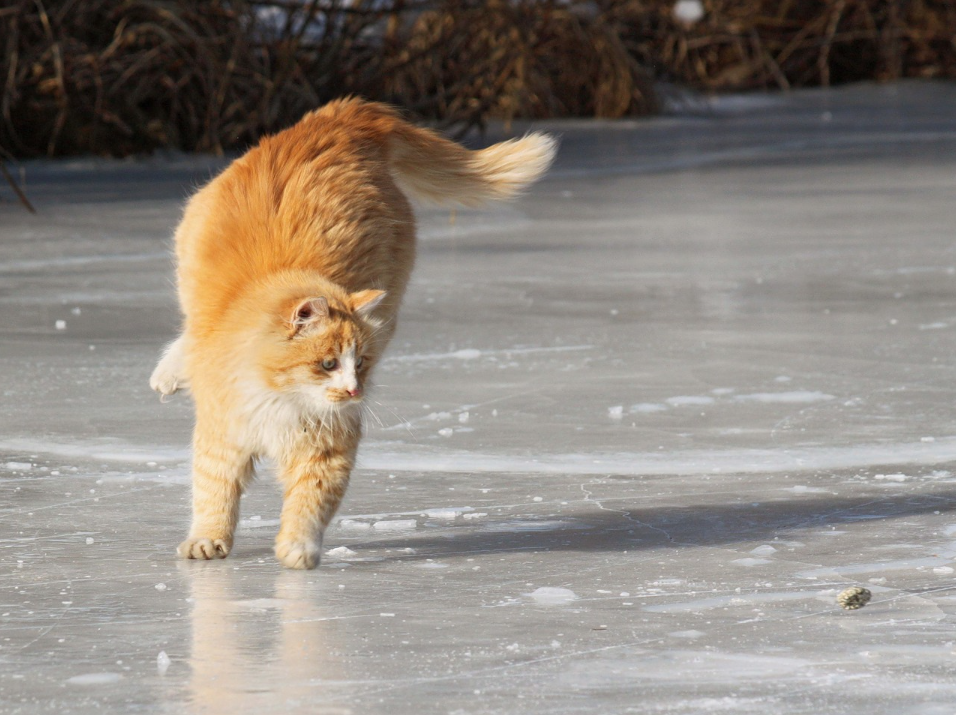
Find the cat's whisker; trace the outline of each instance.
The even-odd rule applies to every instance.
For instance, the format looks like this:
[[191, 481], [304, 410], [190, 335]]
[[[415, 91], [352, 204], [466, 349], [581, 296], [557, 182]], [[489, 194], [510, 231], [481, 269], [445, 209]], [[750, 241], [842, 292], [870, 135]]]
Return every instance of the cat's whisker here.
[[385, 428], [384, 422], [380, 418], [374, 411], [370, 405], [367, 402], [363, 404], [363, 414], [367, 413], [378, 423], [379, 427]]
[[397, 421], [397, 425], [392, 425], [388, 427], [383, 426], [383, 428], [388, 429], [399, 426], [403, 426], [409, 434], [410, 436], [414, 436], [411, 422], [404, 418], [393, 408], [387, 405], [384, 405], [376, 400], [375, 404], [389, 411]]

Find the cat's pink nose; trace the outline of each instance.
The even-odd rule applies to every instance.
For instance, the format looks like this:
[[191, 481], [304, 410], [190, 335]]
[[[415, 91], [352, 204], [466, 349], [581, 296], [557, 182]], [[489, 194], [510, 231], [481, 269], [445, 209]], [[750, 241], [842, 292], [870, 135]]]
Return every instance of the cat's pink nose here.
[[353, 397], [357, 396], [361, 393], [361, 389], [357, 387], [353, 389], [348, 389], [348, 394]]

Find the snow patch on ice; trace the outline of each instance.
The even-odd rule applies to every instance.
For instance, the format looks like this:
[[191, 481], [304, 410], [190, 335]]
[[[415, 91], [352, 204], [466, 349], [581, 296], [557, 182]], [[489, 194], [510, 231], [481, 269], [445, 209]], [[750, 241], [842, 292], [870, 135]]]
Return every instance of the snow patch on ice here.
[[353, 519], [340, 519], [336, 524], [337, 527], [342, 529], [354, 531], [366, 531], [371, 528], [371, 524]]
[[247, 519], [241, 519], [239, 523], [240, 528], [245, 529], [252, 529], [277, 526], [281, 523], [279, 519], [261, 519], [261, 517], [251, 517]]
[[656, 403], [638, 403], [630, 406], [629, 412], [633, 414], [650, 414], [665, 411], [668, 409], [665, 405]]
[[417, 528], [417, 521], [413, 519], [407, 520], [389, 520], [377, 521], [371, 525], [373, 529], [379, 531], [396, 531], [411, 530]]
[[643, 610], [656, 613], [682, 613], [703, 611], [731, 606], [749, 606], [753, 604], [792, 601], [818, 598], [819, 591], [782, 591], [780, 592], [768, 592], [746, 593], [700, 599], [696, 600], [644, 606]]
[[676, 396], [674, 397], [668, 398], [664, 401], [673, 406], [696, 406], [709, 405], [715, 402], [714, 398], [707, 396]]
[[734, 564], [745, 567], [751, 567], [763, 565], [771, 563], [769, 559], [746, 557], [748, 558], [735, 559], [730, 562]]
[[79, 675], [68, 678], [66, 682], [70, 684], [87, 686], [88, 685], [99, 685], [115, 683], [123, 679], [122, 675], [118, 673], [105, 672], [99, 673], [91, 673]]
[[509, 533], [530, 532], [574, 530], [584, 530], [592, 527], [578, 522], [563, 520], [528, 520], [512, 519], [504, 521], [498, 521], [485, 526], [483, 531], [491, 533]]
[[842, 566], [822, 567], [799, 572], [794, 575], [800, 578], [843, 577], [869, 573], [880, 573], [892, 571], [914, 570], [920, 568], [943, 566], [949, 565], [954, 555], [954, 549], [944, 549], [939, 551], [940, 556], [867, 563], [850, 564]]
[[633, 475], [675, 476], [713, 473], [716, 469], [725, 474], [744, 474], [786, 472], [793, 473], [870, 467], [935, 465], [956, 461], [956, 437], [945, 437], [931, 443], [907, 442], [768, 449], [713, 449], [642, 452], [551, 454], [528, 456], [446, 449], [430, 452], [418, 445], [399, 446], [394, 442], [367, 441], [358, 459], [361, 469], [423, 472], [606, 475], [611, 473]]
[[741, 402], [796, 404], [810, 403], [833, 400], [835, 396], [825, 393], [817, 391], [790, 391], [788, 392], [766, 393], [758, 393], [739, 395], [735, 395], [733, 400]]
[[696, 639], [704, 635], [704, 632], [697, 630], [690, 630], [676, 631], [666, 634], [671, 637], [677, 638], [690, 639]]
[[795, 485], [795, 486], [784, 488], [781, 490], [791, 492], [795, 494], [814, 493], [830, 493], [830, 490], [822, 488], [803, 485]]
[[340, 546], [326, 551], [326, 556], [339, 559], [350, 559], [357, 556], [356, 552], [344, 546]]
[[422, 512], [423, 516], [434, 519], [452, 521], [463, 515], [467, 512], [472, 511], [472, 507], [464, 507], [462, 508], [439, 508], [427, 509]]
[[579, 596], [569, 589], [557, 587], [540, 587], [534, 591], [525, 595], [539, 604], [548, 606], [565, 605], [578, 600]]
[[574, 345], [572, 346], [536, 347], [486, 350], [466, 349], [442, 353], [424, 353], [392, 356], [385, 359], [385, 364], [398, 363], [408, 363], [438, 361], [451, 359], [464, 360], [472, 360], [483, 356], [489, 357], [546, 353], [583, 351], [593, 349], [594, 345]]
[[874, 479], [879, 480], [883, 480], [895, 482], [902, 482], [908, 480], [910, 476], [900, 473], [896, 473], [894, 474], [878, 474], [874, 475]]

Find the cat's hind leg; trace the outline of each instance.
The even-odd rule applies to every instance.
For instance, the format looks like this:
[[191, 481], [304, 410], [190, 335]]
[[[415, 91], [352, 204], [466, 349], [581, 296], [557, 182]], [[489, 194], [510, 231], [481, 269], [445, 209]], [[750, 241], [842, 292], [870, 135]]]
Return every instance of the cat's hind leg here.
[[302, 454], [297, 454], [285, 460], [279, 476], [285, 488], [280, 528], [276, 539], [275, 552], [277, 558], [284, 567], [295, 569], [313, 569], [319, 564], [324, 532], [345, 494], [354, 460], [354, 448], [316, 448]]
[[185, 373], [184, 337], [180, 336], [166, 347], [160, 360], [150, 377], [149, 386], [163, 397], [169, 396], [187, 386], [188, 382]]
[[196, 427], [193, 445], [192, 501], [193, 507], [192, 523], [188, 538], [179, 545], [177, 552], [180, 557], [188, 559], [204, 559], [225, 558], [232, 548], [235, 529], [238, 520], [240, 498], [253, 475], [253, 456], [246, 450], [223, 441], [220, 436], [224, 430], [211, 429], [200, 421]]

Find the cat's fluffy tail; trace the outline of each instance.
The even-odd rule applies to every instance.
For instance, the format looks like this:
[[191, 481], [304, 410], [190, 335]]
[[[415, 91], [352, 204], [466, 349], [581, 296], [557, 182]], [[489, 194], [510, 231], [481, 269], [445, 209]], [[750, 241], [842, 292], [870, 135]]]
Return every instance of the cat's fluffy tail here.
[[406, 121], [391, 106], [351, 97], [331, 102], [315, 112], [300, 125], [314, 137], [328, 137], [344, 128], [352, 140], [358, 137], [382, 146], [391, 172], [404, 191], [413, 197], [435, 203], [475, 206], [490, 200], [511, 198], [543, 175], [553, 161], [557, 148], [557, 141], [547, 134], [533, 133], [477, 151], [469, 150], [429, 129], [418, 127]]
[[413, 196], [433, 203], [475, 206], [490, 200], [511, 198], [542, 176], [553, 161], [557, 148], [557, 141], [547, 134], [535, 133], [493, 145], [485, 149], [472, 151], [433, 132], [396, 119], [389, 141], [389, 165], [403, 189]]
[[476, 206], [491, 200], [511, 198], [541, 177], [551, 164], [558, 147], [557, 141], [547, 134], [535, 133], [500, 143], [478, 151], [470, 151], [432, 131], [396, 119], [389, 141], [389, 165], [403, 189], [416, 198], [435, 203]]

